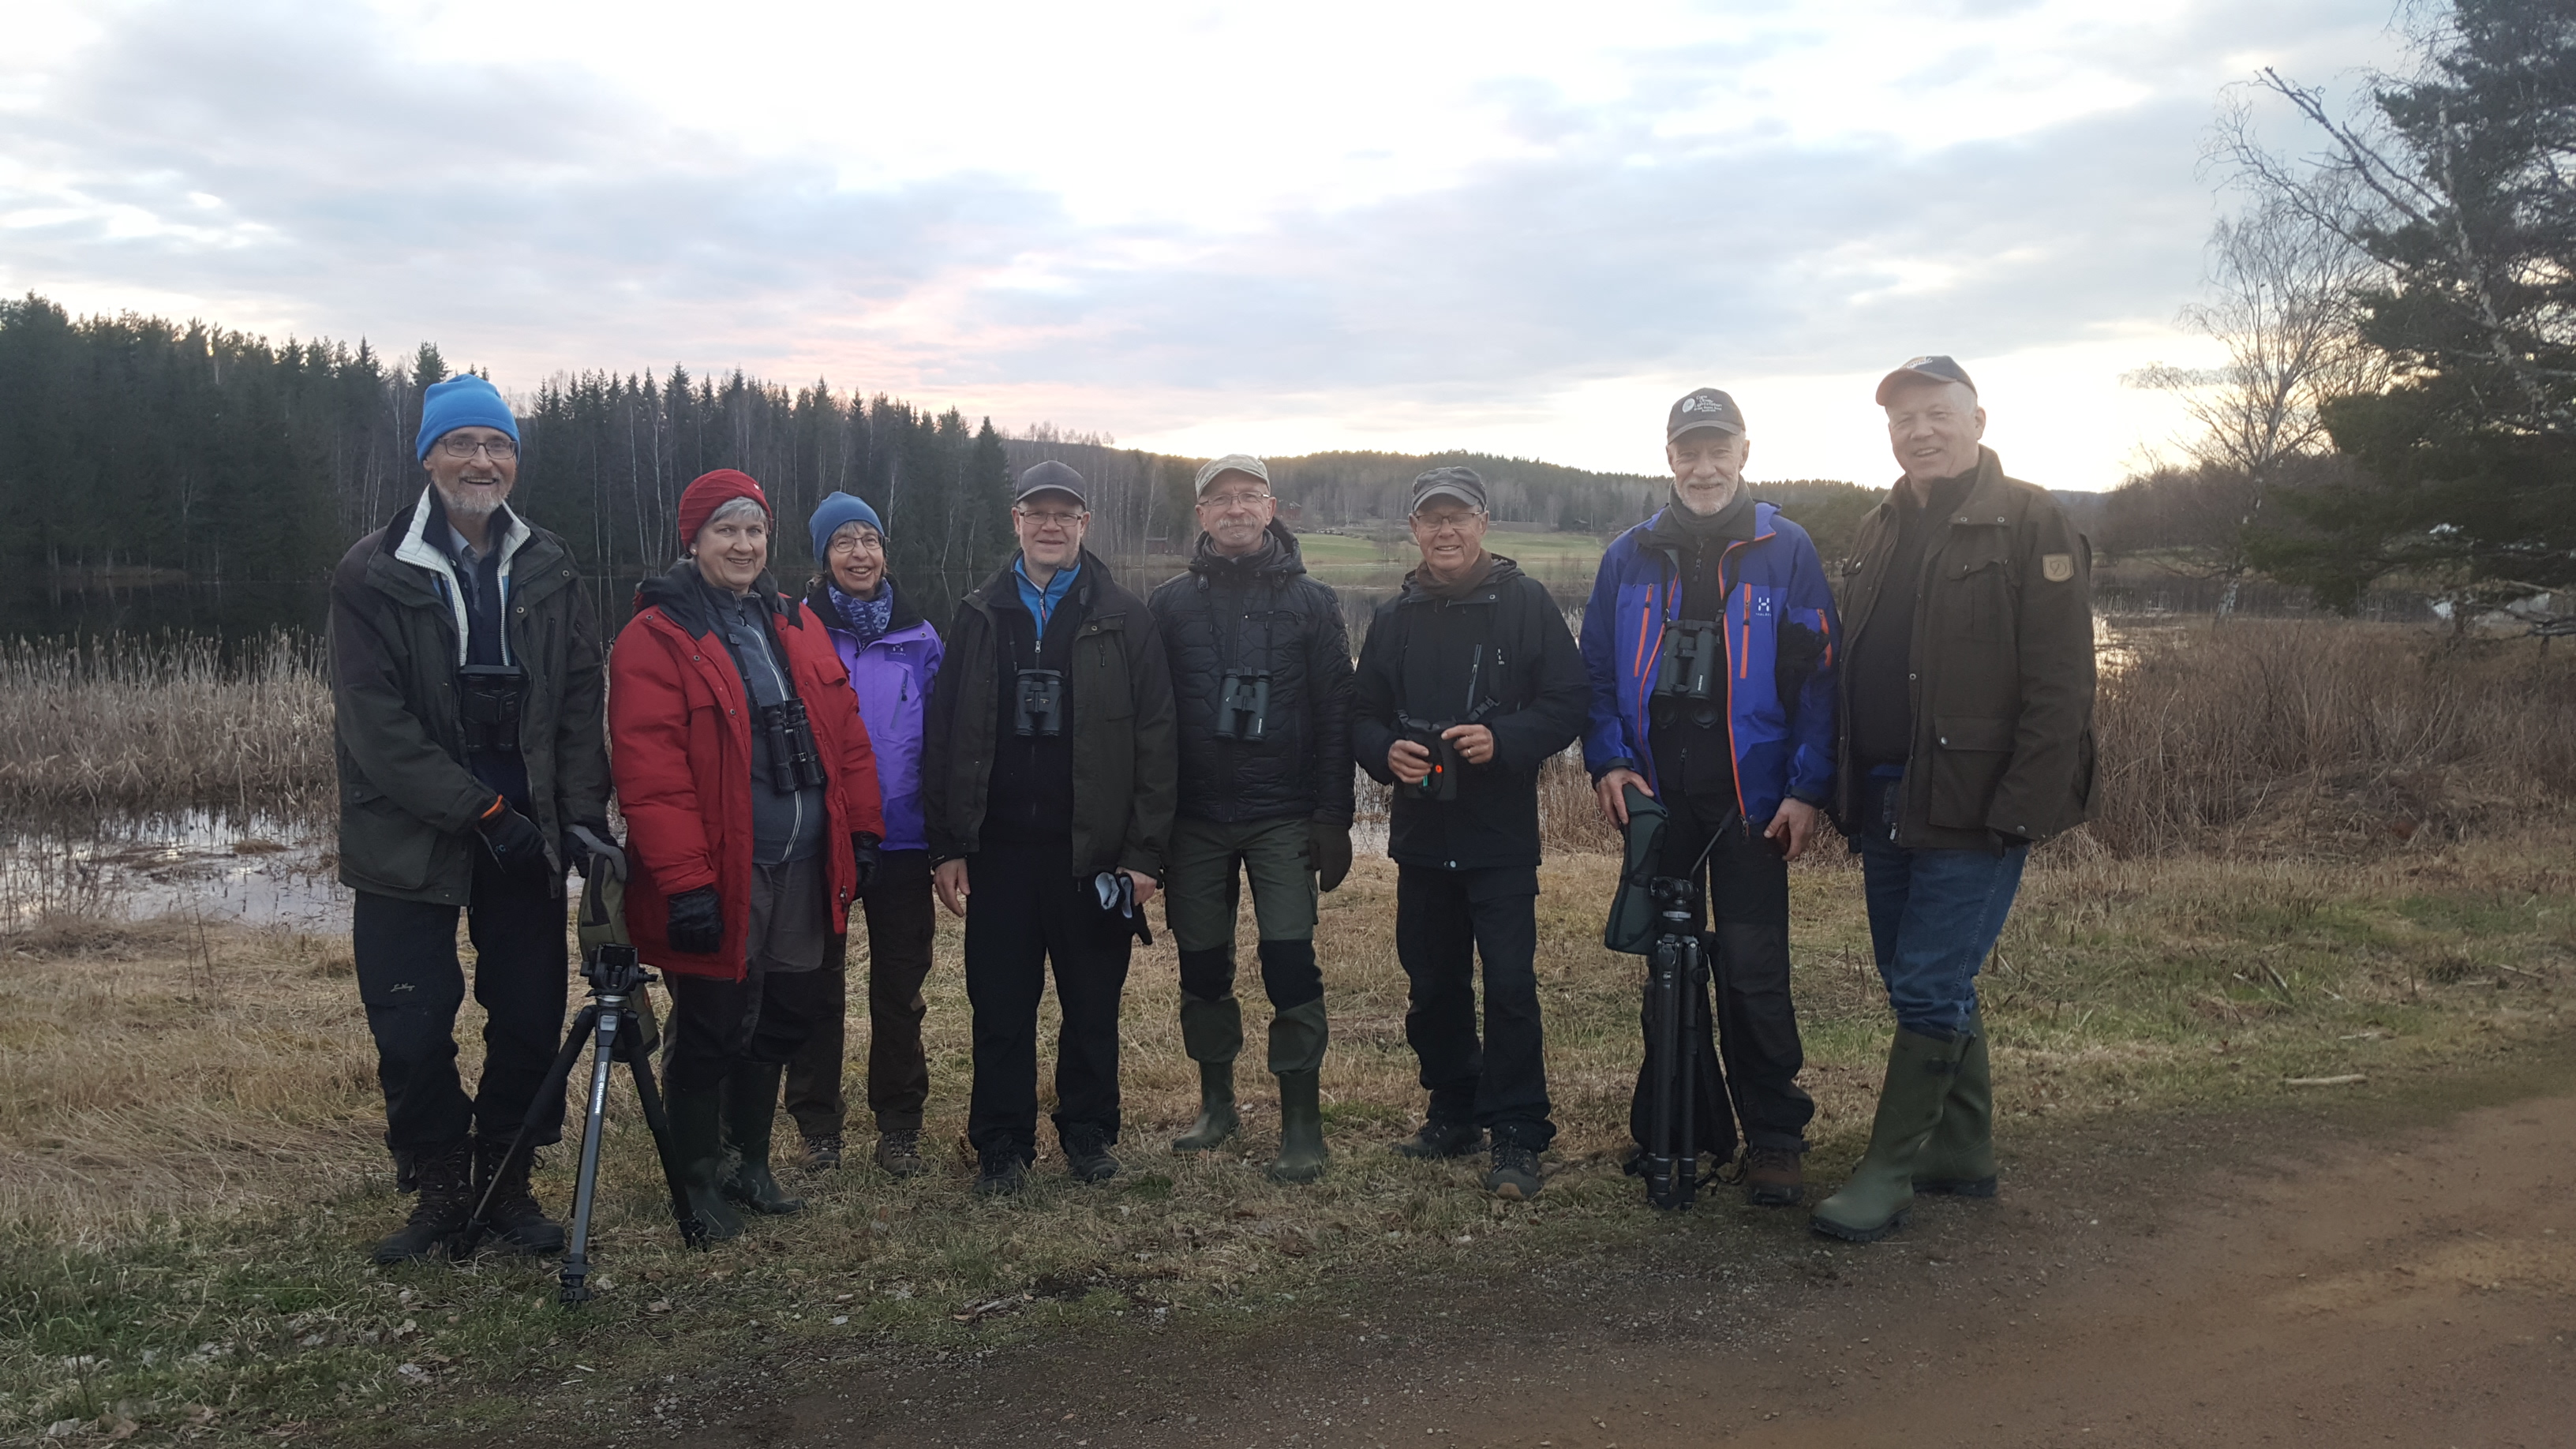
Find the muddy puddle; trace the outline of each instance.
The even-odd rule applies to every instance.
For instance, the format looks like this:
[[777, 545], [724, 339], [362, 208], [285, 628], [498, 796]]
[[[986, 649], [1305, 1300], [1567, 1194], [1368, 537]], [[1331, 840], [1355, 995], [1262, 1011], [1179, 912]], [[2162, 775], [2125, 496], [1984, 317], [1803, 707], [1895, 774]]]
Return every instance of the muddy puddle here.
[[328, 858], [329, 830], [280, 818], [191, 811], [162, 816], [111, 819], [36, 827], [0, 827], [0, 926], [25, 924], [55, 913], [141, 920], [166, 916], [305, 930], [339, 928], [346, 923], [351, 894], [336, 882]]

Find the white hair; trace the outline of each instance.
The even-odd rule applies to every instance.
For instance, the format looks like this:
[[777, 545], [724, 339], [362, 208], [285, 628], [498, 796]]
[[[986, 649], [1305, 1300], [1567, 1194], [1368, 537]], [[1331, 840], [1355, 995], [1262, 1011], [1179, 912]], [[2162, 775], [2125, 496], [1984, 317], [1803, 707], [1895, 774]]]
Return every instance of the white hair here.
[[739, 496], [727, 500], [710, 515], [701, 529], [748, 516], [767, 521], [768, 513], [758, 502], [748, 497]]

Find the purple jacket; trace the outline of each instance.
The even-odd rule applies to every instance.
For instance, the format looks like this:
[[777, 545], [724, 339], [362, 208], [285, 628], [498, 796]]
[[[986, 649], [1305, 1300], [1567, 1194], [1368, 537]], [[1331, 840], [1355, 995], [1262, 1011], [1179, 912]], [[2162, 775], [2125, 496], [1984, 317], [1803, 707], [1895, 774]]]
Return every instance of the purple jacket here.
[[862, 645], [840, 616], [825, 582], [817, 579], [809, 590], [808, 602], [825, 622], [849, 677], [876, 756], [885, 832], [884, 850], [926, 850], [927, 844], [920, 784], [925, 705], [945, 652], [939, 636], [889, 578], [886, 586], [894, 590], [891, 621], [887, 634]]

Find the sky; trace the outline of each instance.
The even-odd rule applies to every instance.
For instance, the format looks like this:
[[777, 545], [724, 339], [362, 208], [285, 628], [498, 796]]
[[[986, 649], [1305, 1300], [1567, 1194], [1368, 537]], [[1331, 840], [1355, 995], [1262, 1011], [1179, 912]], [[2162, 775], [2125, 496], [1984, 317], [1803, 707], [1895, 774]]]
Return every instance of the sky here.
[[[407, 351], [421, 338], [521, 393], [561, 370], [730, 370], [959, 408], [1013, 431], [1041, 422], [1175, 453], [1470, 449], [1611, 470], [1660, 472], [1664, 410], [1693, 386], [1727, 387], [1748, 415], [1754, 477], [1892, 478], [1874, 380], [1916, 353], [1952, 353], [1976, 378], [2007, 468], [2050, 487], [2109, 488], [2183, 428], [2175, 399], [2120, 383], [2147, 363], [2207, 366], [2218, 354], [2175, 319], [2200, 293], [2208, 230], [2233, 203], [2203, 158], [2216, 112], [2262, 66], [2333, 88], [2400, 59], [2390, 0], [1910, 0], [1906, 3], [1057, 4], [665, 3], [661, 0], [0, 1], [0, 296], [39, 292], [80, 313], [137, 311]], [[2267, 139], [2303, 149], [2289, 116], [2258, 111]]]

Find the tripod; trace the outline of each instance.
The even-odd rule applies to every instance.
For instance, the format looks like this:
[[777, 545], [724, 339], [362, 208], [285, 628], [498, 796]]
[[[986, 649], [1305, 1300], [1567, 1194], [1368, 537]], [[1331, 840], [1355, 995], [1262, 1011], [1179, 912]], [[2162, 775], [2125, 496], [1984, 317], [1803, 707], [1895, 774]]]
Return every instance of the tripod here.
[[1699, 1182], [1695, 1110], [1700, 1085], [1696, 1080], [1708, 968], [1696, 926], [1701, 890], [1695, 878], [1655, 877], [1649, 891], [1661, 928], [1653, 942], [1645, 991], [1645, 1014], [1658, 1070], [1651, 1084], [1649, 1139], [1638, 1164], [1651, 1205], [1677, 1212], [1691, 1207]]
[[507, 1155], [494, 1171], [463, 1234], [469, 1246], [488, 1231], [493, 1192], [521, 1152], [529, 1152], [547, 1108], [559, 1102], [586, 1041], [594, 1050], [569, 1243], [560, 1271], [562, 1303], [569, 1307], [590, 1300], [588, 1246], [596, 1192], [607, 1091], [613, 1062], [624, 1061], [631, 1067], [637, 1095], [661, 1161], [684, 1247], [702, 1247], [706, 1233], [687, 1206], [683, 1185], [671, 1159], [669, 1121], [649, 1062], [655, 1029], [643, 988], [652, 980], [631, 945], [602, 943], [585, 950], [582, 971], [590, 999], [577, 1016]]

